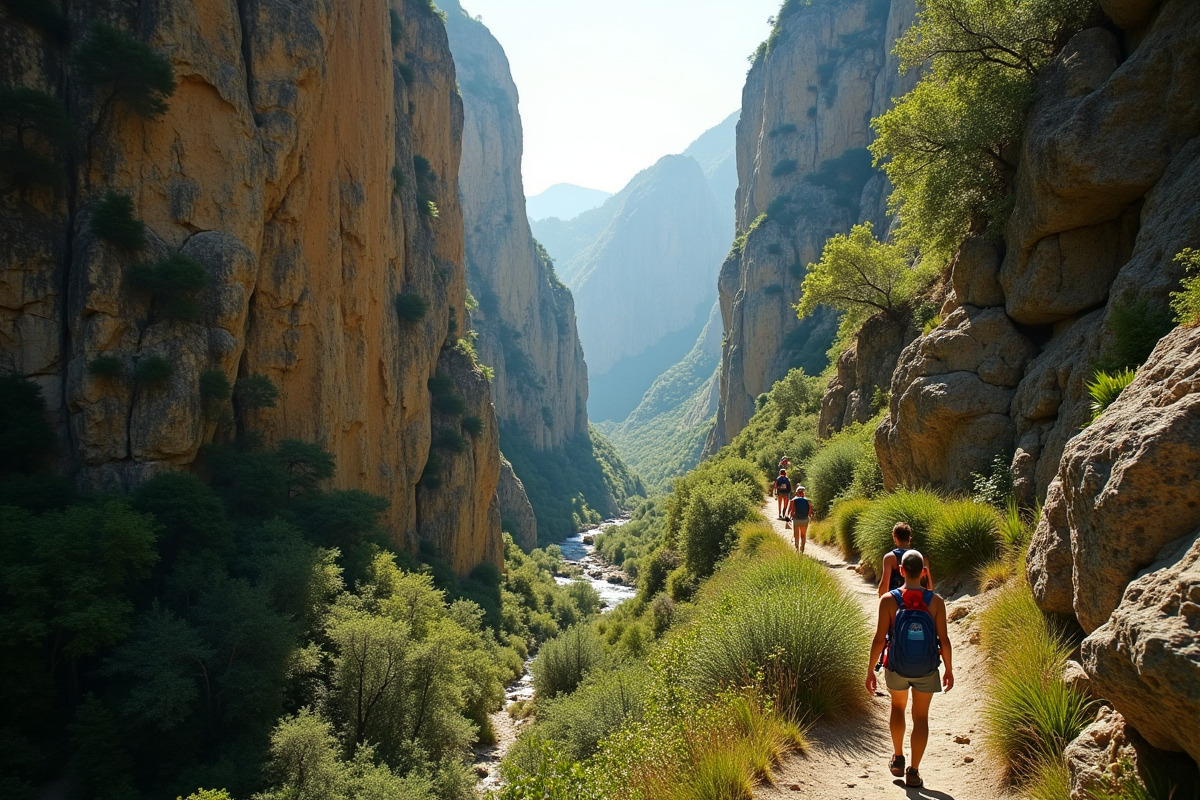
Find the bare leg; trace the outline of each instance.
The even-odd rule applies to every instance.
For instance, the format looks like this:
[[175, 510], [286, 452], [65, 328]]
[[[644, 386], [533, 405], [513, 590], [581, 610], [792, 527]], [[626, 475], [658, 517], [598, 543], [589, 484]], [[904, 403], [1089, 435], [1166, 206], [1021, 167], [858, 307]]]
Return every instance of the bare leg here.
[[889, 690], [891, 698], [891, 702], [889, 724], [891, 736], [893, 743], [894, 755], [904, 755], [903, 743], [906, 724], [905, 711], [908, 699], [908, 690], [900, 691]]
[[929, 726], [928, 715], [933, 694], [913, 690], [912, 716], [914, 725], [911, 737], [911, 745], [912, 755], [911, 764], [912, 768], [918, 768], [927, 745], [929, 734]]
[[799, 525], [793, 520], [793, 524], [799, 532], [799, 548], [801, 553], [805, 551], [806, 543], [807, 525]]
[[796, 551], [800, 551], [800, 531], [797, 527], [793, 527], [793, 533], [794, 547]]

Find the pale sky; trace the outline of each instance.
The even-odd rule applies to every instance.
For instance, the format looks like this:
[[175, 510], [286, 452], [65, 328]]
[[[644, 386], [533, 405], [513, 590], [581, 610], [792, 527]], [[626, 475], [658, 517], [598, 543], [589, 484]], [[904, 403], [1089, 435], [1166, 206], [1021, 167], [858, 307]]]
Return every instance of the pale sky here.
[[520, 111], [524, 128], [524, 180], [526, 196], [534, 196], [555, 183], [571, 183], [615, 193], [634, 175], [667, 154], [677, 153], [739, 108], [749, 56], [771, 32], [766, 20], [777, 12], [782, 0], [460, 0], [466, 12], [481, 19], [506, 50], [520, 97]]

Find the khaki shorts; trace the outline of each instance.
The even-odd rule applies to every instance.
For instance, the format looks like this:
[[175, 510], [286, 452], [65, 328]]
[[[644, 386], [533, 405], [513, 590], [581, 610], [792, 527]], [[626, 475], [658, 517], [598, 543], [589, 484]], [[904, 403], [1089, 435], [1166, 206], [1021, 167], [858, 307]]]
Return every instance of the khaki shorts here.
[[885, 668], [885, 682], [888, 689], [892, 691], [906, 691], [911, 688], [915, 691], [926, 693], [938, 693], [942, 691], [940, 671], [936, 669], [932, 672], [922, 677], [914, 678], [904, 676]]

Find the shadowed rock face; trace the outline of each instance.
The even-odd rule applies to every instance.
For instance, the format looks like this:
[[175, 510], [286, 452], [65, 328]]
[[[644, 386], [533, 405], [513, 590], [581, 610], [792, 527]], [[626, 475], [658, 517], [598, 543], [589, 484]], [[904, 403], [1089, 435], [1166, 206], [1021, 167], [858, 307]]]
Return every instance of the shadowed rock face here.
[[[147, 121], [62, 73], [62, 53], [10, 19], [0, 20], [0, 39], [22, 45], [2, 49], [0, 79], [57, 93], [67, 84], [79, 148], [62, 189], [0, 198], [0, 227], [6, 267], [0, 299], [0, 368], [27, 374], [39, 382], [63, 430], [65, 459], [88, 488], [127, 488], [159, 470], [186, 468], [202, 444], [222, 434], [199, 400], [199, 376], [214, 369], [231, 381], [259, 373], [280, 389], [276, 408], [239, 415], [268, 442], [298, 437], [331, 450], [337, 461], [336, 488], [361, 488], [389, 499], [388, 523], [398, 544], [415, 545], [424, 514], [415, 488], [431, 449], [431, 405], [427, 382], [434, 373], [453, 318], [466, 325], [462, 218], [456, 190], [463, 115], [443, 24], [425, 3], [407, 0], [286, 4], [254, 0], [237, 4], [198, 0], [193, 3], [130, 3], [104, 18], [134, 32], [171, 61], [179, 85], [161, 119]], [[167, 320], [153, 300], [123, 279], [129, 264], [178, 253], [194, 258], [209, 275], [196, 321]], [[498, 526], [485, 522], [499, 470], [499, 453], [479, 450], [470, 469], [478, 503], [443, 536], [459, 572], [497, 556]], [[130, 195], [150, 238], [144, 252], [129, 255], [92, 235], [89, 223], [94, 205], [109, 189]], [[154, 354], [175, 366], [171, 378], [155, 388], [90, 375], [86, 366], [99, 355], [116, 357], [127, 371]], [[399, 321], [392, 300], [400, 291], [421, 295], [429, 309], [418, 321]], [[71, 29], [85, 32], [96, 10], [70, 3]], [[389, 10], [398, 15], [403, 33], [394, 44], [389, 37]], [[437, 217], [418, 211], [418, 193], [437, 204]], [[486, 407], [468, 403], [468, 413], [486, 415]]]
[[[733, 438], [753, 415], [755, 398], [797, 365], [814, 375], [823, 369], [837, 323], [832, 315], [821, 312], [800, 323], [794, 311], [807, 265], [819, 259], [824, 242], [834, 234], [847, 232], [854, 223], [868, 219], [886, 231], [884, 177], [872, 170], [865, 148], [872, 138], [868, 120], [884, 111], [915, 82], [916, 75], [899, 76], [891, 45], [916, 14], [913, 0], [853, 0], [841, 3], [797, 5], [782, 19], [772, 46], [752, 65], [744, 91], [737, 147], [738, 172], [737, 227], [746, 242], [724, 261], [718, 284], [725, 339], [722, 357], [718, 421], [704, 449], [711, 454]], [[860, 378], [845, 376], [842, 383], [858, 385]], [[886, 374], [875, 385], [887, 385]]]

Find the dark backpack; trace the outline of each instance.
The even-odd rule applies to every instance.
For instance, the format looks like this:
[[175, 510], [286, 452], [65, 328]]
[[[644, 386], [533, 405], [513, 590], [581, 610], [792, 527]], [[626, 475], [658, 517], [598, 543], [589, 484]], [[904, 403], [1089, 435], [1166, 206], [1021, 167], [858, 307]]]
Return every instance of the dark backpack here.
[[891, 591], [904, 586], [905, 580], [901, 568], [901, 563], [904, 555], [908, 550], [905, 548], [897, 548], [890, 552], [896, 557], [896, 566], [890, 573], [888, 590]]
[[808, 499], [798, 497], [791, 500], [791, 505], [793, 513], [793, 517], [801, 520], [810, 518], [810, 503]]
[[785, 476], [780, 476], [776, 479], [775, 484], [777, 493], [789, 493], [791, 489], [791, 483], [789, 478]]
[[912, 590], [896, 589], [890, 593], [898, 605], [888, 649], [888, 669], [904, 677], [919, 678], [934, 672], [940, 665], [940, 649], [934, 620], [928, 609], [934, 593], [928, 590]]

